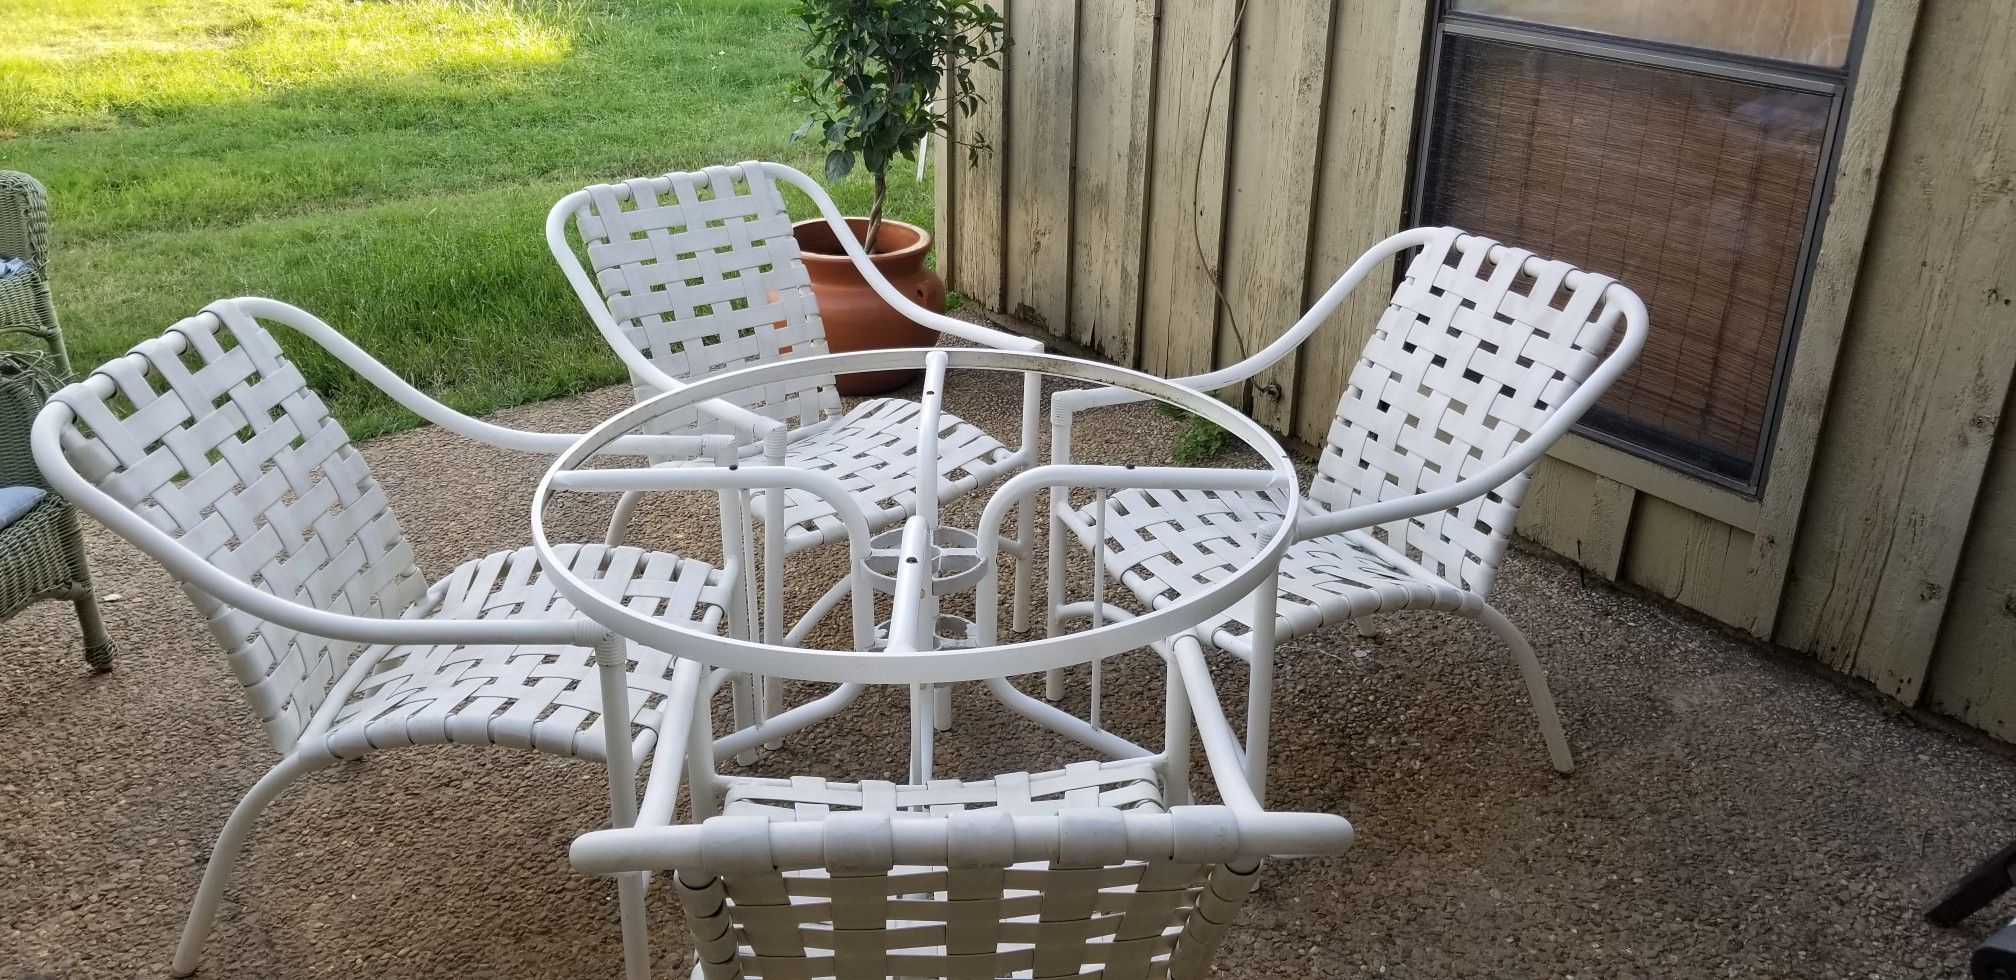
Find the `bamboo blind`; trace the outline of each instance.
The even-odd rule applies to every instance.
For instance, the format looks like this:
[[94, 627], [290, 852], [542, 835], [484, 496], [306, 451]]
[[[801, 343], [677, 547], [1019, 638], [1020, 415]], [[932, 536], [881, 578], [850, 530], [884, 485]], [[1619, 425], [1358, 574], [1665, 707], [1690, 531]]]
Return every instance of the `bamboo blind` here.
[[1424, 222], [1452, 224], [1618, 277], [1642, 294], [1650, 307], [1652, 334], [1639, 363], [1612, 388], [1591, 424], [1736, 481], [1750, 482], [1759, 456], [1831, 106], [1830, 97], [1490, 40], [1448, 35], [1437, 86], [1424, 197]]

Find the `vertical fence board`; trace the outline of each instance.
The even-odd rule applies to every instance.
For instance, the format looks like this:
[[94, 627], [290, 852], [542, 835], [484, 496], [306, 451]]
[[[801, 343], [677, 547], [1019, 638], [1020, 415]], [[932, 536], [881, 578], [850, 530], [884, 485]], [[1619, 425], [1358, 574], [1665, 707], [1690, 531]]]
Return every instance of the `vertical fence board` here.
[[1162, 7], [1161, 41], [1154, 74], [1156, 81], [1152, 160], [1149, 167], [1149, 208], [1142, 326], [1142, 369], [1170, 378], [1209, 369], [1214, 348], [1218, 305], [1212, 280], [1220, 264], [1231, 68], [1214, 91], [1214, 77], [1231, 37], [1235, 0], [1171, 0]]
[[1747, 599], [1742, 578], [1726, 574], [1732, 563], [1740, 563], [1751, 546], [1751, 534], [1642, 492], [1636, 495], [1629, 538], [1618, 578], [1724, 621], [1740, 611]]
[[1001, 309], [1036, 326], [1069, 337], [1070, 236], [1073, 178], [1076, 0], [1029, 0], [1007, 3], [1006, 14], [1015, 43], [1008, 53], [1008, 129], [1014, 144], [1008, 163], [1004, 294]]
[[[1306, 295], [1317, 297], [1367, 248], [1399, 229], [1411, 184], [1408, 172], [1410, 138], [1414, 125], [1429, 0], [1337, 0], [1321, 151]], [[1329, 322], [1320, 326], [1304, 348], [1297, 371], [1294, 423], [1283, 427], [1302, 442], [1322, 444], [1353, 364], [1390, 296], [1391, 277], [1383, 271], [1370, 277]]]
[[1908, 76], [1893, 139], [1914, 151], [1891, 161], [1856, 291], [1849, 336], [1834, 382], [1855, 397], [1834, 399], [1823, 435], [1781, 627], [1783, 642], [1814, 651], [1828, 664], [1865, 679], [1910, 704], [1922, 687], [2016, 363], [2011, 294], [2016, 292], [2016, 78], [2002, 55], [2016, 46], [2016, 4], [1927, 5], [1918, 28], [1920, 50], [1934, 45], [1945, 55], [1936, 63], [1916, 62]]
[[[953, 124], [959, 145], [948, 147], [940, 165], [953, 177], [948, 194], [958, 213], [949, 223], [953, 230], [951, 273], [947, 283], [979, 307], [992, 310], [1002, 309], [1004, 262], [1004, 197], [1006, 190], [1007, 157], [1012, 155], [1004, 101], [1009, 95], [1002, 72], [979, 64], [971, 67], [979, 106], [974, 114], [957, 116]], [[968, 147], [982, 141], [992, 149], [975, 156]]]
[[1539, 464], [1525, 502], [1518, 515], [1517, 531], [1538, 545], [1570, 558], [1602, 578], [1614, 580], [1620, 572], [1637, 493], [1633, 488], [1560, 460], [1545, 458]]
[[[1234, 363], [1262, 349], [1294, 323], [1303, 310], [1321, 136], [1332, 10], [1331, 0], [1248, 0], [1240, 35], [1229, 193], [1225, 230], [1224, 288], [1226, 302], [1215, 356], [1219, 365]], [[1254, 378], [1243, 395], [1253, 417], [1276, 431], [1286, 431], [1292, 419], [1296, 358], [1291, 355]]]
[[1069, 309], [1070, 337], [1122, 365], [1136, 365], [1146, 215], [1158, 0], [1112, 0], [1084, 4], [1080, 11], [1076, 108], [1076, 181], [1071, 224], [1071, 292]]

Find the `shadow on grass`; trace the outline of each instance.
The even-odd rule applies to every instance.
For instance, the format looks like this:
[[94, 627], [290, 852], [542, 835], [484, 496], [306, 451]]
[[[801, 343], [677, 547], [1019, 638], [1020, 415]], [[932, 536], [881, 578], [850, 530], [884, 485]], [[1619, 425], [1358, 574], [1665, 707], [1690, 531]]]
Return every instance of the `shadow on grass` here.
[[[781, 0], [721, 1], [632, 7], [612, 3], [584, 9], [572, 53], [554, 62], [319, 83], [245, 99], [184, 108], [109, 128], [39, 133], [0, 144], [0, 165], [34, 172], [51, 186], [58, 253], [50, 271], [77, 364], [86, 370], [220, 297], [270, 295], [315, 312], [416, 384], [464, 411], [479, 412], [618, 382], [624, 372], [594, 334], [543, 245], [543, 217], [553, 201], [586, 183], [758, 157], [812, 165], [817, 150], [787, 142], [798, 116], [782, 93], [797, 64], [798, 37]], [[358, 438], [405, 427], [415, 422], [330, 359], [291, 343], [311, 383]], [[892, 215], [929, 225], [930, 188], [896, 180]], [[843, 208], [864, 210], [868, 183], [859, 177], [833, 189]]]

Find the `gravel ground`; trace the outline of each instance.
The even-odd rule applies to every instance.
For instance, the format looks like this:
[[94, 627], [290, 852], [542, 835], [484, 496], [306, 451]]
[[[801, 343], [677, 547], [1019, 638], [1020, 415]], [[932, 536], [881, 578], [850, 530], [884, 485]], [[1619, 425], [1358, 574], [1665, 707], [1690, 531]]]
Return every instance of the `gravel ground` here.
[[[1949, 932], [1924, 926], [1915, 911], [1950, 878], [2016, 833], [2016, 762], [1916, 724], [1906, 715], [1544, 560], [1514, 555], [1497, 586], [1500, 605], [1528, 630], [1548, 665], [1582, 768], [1571, 778], [1551, 772], [1510, 662], [1481, 626], [1431, 613], [1387, 617], [1376, 640], [1336, 630], [1281, 649], [1273, 804], [1346, 814], [1360, 830], [1358, 847], [1340, 859], [1275, 863], [1219, 961], [1221, 975], [1240, 977], [1957, 977], [1994, 915]], [[274, 759], [202, 625], [159, 567], [95, 528], [91, 539], [110, 624], [127, 656], [109, 676], [85, 672], [67, 607], [49, 603], [1, 626], [0, 798], [0, 977], [160, 977], [214, 834], [238, 797]], [[566, 844], [606, 817], [601, 769], [514, 751], [453, 748], [394, 752], [308, 778], [272, 808], [253, 835], [206, 955], [206, 977], [466, 976], [587, 977], [620, 973], [613, 886], [568, 870]], [[473, 446], [426, 428], [366, 446], [430, 571], [524, 542], [527, 492], [544, 462]], [[758, 769], [849, 776], [896, 775], [904, 765], [903, 705], [881, 693], [842, 719], [800, 734]], [[1067, 748], [965, 691], [940, 770], [967, 776], [1063, 761]], [[1159, 461], [1176, 424], [1138, 406], [1107, 413], [1081, 430], [1079, 459]], [[1138, 656], [1109, 664], [1107, 717], [1122, 732], [1159, 733], [1160, 674]], [[504, 413], [521, 426], [575, 430], [605, 416], [628, 397], [611, 390]], [[1014, 392], [992, 380], [954, 385], [953, 409], [1002, 433], [1013, 432]], [[699, 508], [652, 510], [640, 535], [655, 545], [703, 551], [714, 541]], [[653, 893], [653, 933], [663, 975], [686, 954], [674, 898]], [[561, 515], [584, 538], [596, 523], [586, 510]]]

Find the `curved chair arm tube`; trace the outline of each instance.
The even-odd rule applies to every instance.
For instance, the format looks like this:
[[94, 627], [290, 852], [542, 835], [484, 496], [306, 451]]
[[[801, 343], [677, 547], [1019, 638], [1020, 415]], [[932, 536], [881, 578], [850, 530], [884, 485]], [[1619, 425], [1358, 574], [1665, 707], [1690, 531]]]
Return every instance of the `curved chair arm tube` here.
[[1349, 295], [1372, 271], [1393, 256], [1407, 249], [1427, 244], [1438, 230], [1434, 228], [1414, 228], [1399, 232], [1379, 242], [1360, 256], [1288, 330], [1262, 350], [1231, 366], [1206, 373], [1178, 379], [1176, 383], [1205, 392], [1212, 392], [1246, 381], [1289, 355], [1338, 309]]
[[[308, 338], [401, 406], [427, 421], [471, 440], [507, 450], [538, 455], [558, 455], [580, 438], [578, 433], [535, 432], [510, 428], [466, 415], [420, 391], [320, 318], [293, 305], [263, 297], [241, 297], [213, 303], [204, 310], [220, 305], [234, 305], [255, 318], [277, 322]], [[705, 453], [720, 436], [635, 435], [607, 448], [609, 452], [641, 455]]]
[[823, 187], [803, 173], [785, 165], [767, 162], [749, 162], [744, 167], [760, 167], [776, 179], [789, 184], [807, 195], [818, 208], [859, 273], [885, 302], [911, 320], [944, 334], [995, 349], [1041, 353], [1045, 348], [1041, 341], [983, 327], [924, 309], [895, 287], [871, 261], [842, 214]]
[[[1331, 316], [1375, 268], [1402, 251], [1429, 243], [1436, 228], [1414, 228], [1397, 233], [1375, 245], [1354, 262], [1290, 328], [1266, 347], [1236, 364], [1207, 373], [1174, 379], [1175, 383], [1206, 393], [1214, 392], [1246, 381], [1288, 356]], [[1076, 411], [1143, 400], [1146, 395], [1108, 388], [1061, 392], [1053, 398], [1053, 416], [1060, 414], [1067, 416]]]
[[[583, 308], [607, 344], [636, 379], [642, 380], [661, 392], [680, 390], [689, 385], [657, 367], [627, 339], [607, 311], [605, 300], [600, 295], [566, 239], [566, 219], [589, 199], [585, 190], [566, 195], [550, 209], [546, 224], [547, 243]], [[735, 429], [744, 437], [753, 440], [763, 439], [770, 431], [784, 429], [783, 423], [717, 397], [695, 406], [698, 410]]]
[[1628, 290], [1614, 284], [1606, 293], [1605, 331], [1613, 327], [1616, 317], [1623, 316], [1627, 328], [1612, 353], [1604, 359], [1596, 371], [1550, 414], [1546, 422], [1497, 462], [1440, 490], [1352, 507], [1342, 511], [1304, 514], [1298, 526], [1298, 540], [1306, 540], [1385, 524], [1454, 507], [1491, 491], [1539, 462], [1548, 449], [1566, 434], [1635, 358], [1644, 345], [1648, 318], [1642, 302]]

